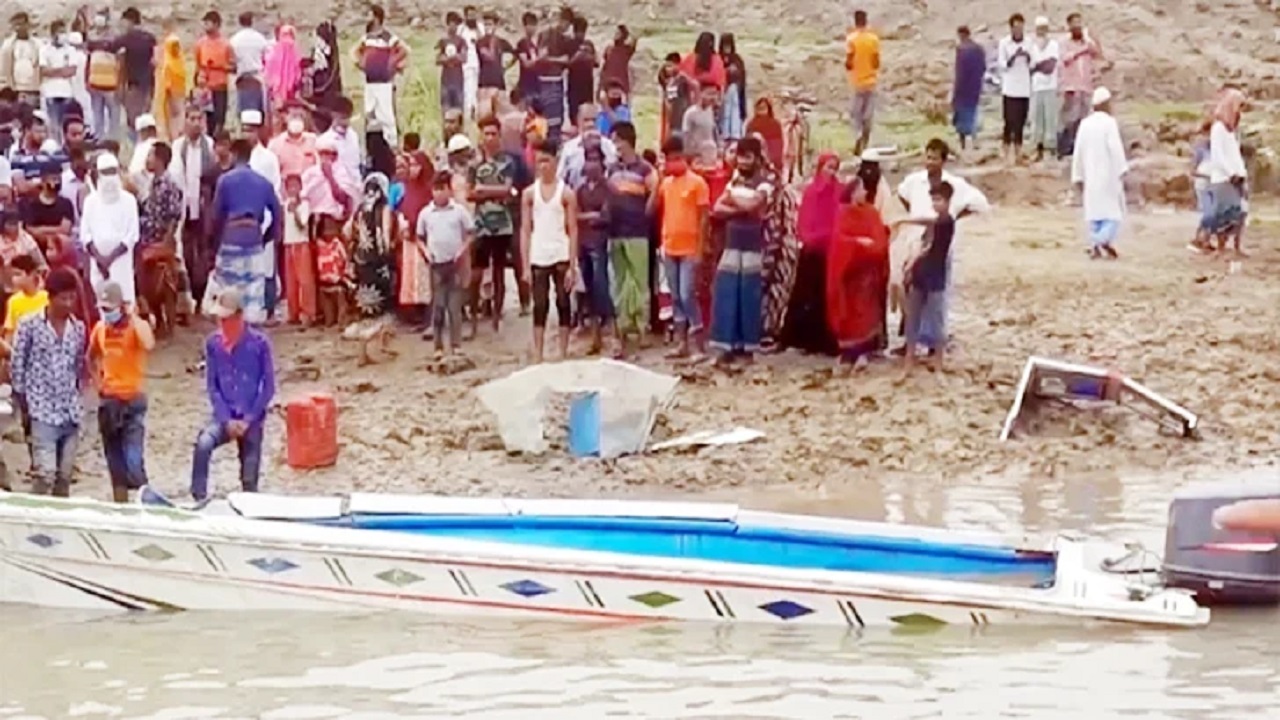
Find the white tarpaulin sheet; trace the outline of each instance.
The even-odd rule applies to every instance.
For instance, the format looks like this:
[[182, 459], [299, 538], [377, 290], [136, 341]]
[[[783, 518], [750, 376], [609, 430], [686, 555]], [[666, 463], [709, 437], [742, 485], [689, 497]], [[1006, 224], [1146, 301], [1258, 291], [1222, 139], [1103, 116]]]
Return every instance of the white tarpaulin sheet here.
[[522, 369], [478, 388], [477, 393], [481, 401], [496, 417], [499, 434], [507, 450], [528, 453], [542, 453], [547, 449], [544, 427], [547, 403], [558, 394], [598, 393], [600, 400], [599, 457], [611, 457], [643, 451], [657, 415], [671, 400], [680, 379], [619, 361], [600, 359], [545, 363]]

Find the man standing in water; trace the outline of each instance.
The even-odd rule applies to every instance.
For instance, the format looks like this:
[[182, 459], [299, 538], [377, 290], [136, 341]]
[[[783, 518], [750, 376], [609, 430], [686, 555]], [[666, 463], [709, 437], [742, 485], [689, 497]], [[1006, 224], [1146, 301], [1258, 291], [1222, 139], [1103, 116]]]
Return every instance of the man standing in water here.
[[558, 342], [561, 359], [567, 359], [571, 321], [570, 295], [575, 283], [578, 248], [578, 214], [575, 194], [557, 175], [557, 147], [553, 140], [545, 140], [536, 149], [536, 181], [523, 191], [521, 219], [521, 246], [522, 274], [525, 281], [532, 284], [533, 300], [533, 323], [534, 363], [540, 363], [544, 360], [545, 330], [549, 312], [550, 294], [554, 290], [559, 331]]
[[198, 502], [207, 499], [210, 460], [215, 449], [234, 440], [239, 449], [241, 490], [257, 493], [258, 487], [265, 419], [275, 393], [274, 361], [271, 346], [267, 338], [246, 323], [240, 292], [229, 287], [221, 292], [210, 311], [220, 326], [206, 341], [206, 383], [213, 419], [200, 431], [195, 444], [191, 485], [192, 496]]
[[1093, 112], [1080, 123], [1072, 160], [1072, 183], [1082, 193], [1084, 214], [1088, 227], [1090, 245], [1089, 256], [1094, 259], [1105, 257], [1112, 259], [1119, 258], [1114, 246], [1125, 211], [1123, 179], [1128, 167], [1117, 121], [1111, 113], [1111, 94], [1104, 86], [1094, 90], [1092, 100]]

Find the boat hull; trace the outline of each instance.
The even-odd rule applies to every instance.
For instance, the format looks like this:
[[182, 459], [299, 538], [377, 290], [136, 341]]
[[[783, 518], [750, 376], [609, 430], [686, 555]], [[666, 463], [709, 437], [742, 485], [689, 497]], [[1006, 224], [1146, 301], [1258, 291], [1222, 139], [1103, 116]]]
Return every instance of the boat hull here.
[[[132, 610], [347, 610], [365, 608], [453, 615], [498, 615], [624, 621], [703, 621], [871, 627], [924, 627], [1075, 623], [1088, 619], [1164, 626], [1198, 626], [1208, 622], [1208, 614], [1183, 593], [1161, 590], [1144, 599], [1131, 599], [1121, 579], [1087, 570], [1086, 544], [1061, 538], [1053, 542], [1060, 561], [1053, 589], [1042, 590], [870, 573], [807, 570], [545, 548], [330, 527], [80, 501], [62, 501], [15, 495], [0, 497], [0, 601], [55, 607]], [[856, 524], [883, 528], [884, 534], [904, 534], [902, 527]]]

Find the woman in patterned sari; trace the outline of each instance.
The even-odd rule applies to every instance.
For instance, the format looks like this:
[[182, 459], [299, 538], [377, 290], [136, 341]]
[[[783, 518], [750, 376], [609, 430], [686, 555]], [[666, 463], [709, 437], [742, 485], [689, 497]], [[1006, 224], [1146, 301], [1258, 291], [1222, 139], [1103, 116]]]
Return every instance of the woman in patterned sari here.
[[[765, 171], [770, 177], [770, 184], [776, 188], [765, 216], [763, 270], [764, 293], [762, 350], [775, 352], [784, 326], [791, 295], [795, 282], [800, 249], [796, 233], [798, 199], [794, 189], [784, 183], [779, 170], [770, 162]], [[765, 156], [768, 157], [767, 142]]]
[[[724, 221], [716, 218], [712, 218], [695, 280], [695, 297], [700, 306], [703, 318], [710, 318], [712, 310], [713, 283], [726, 242]], [[693, 170], [707, 182], [711, 206], [715, 207], [719, 199], [728, 187], [735, 171], [736, 144], [732, 144], [727, 147], [723, 157], [710, 166], [694, 165]]]
[[389, 201], [389, 180], [385, 174], [375, 173], [365, 178], [363, 203], [355, 219], [355, 242], [352, 261], [355, 278], [355, 303], [360, 316], [365, 319], [378, 318], [390, 310], [395, 288], [393, 273], [394, 264], [393, 247], [395, 224]]

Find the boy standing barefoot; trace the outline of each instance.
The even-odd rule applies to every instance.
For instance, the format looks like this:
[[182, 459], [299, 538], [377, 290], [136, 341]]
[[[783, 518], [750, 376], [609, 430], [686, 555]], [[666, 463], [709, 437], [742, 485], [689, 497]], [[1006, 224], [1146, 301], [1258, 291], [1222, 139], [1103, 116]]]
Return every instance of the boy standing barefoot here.
[[924, 224], [926, 228], [923, 247], [918, 255], [909, 262], [905, 276], [907, 287], [905, 311], [905, 367], [909, 370], [914, 366], [918, 349], [923, 346], [933, 354], [937, 370], [942, 368], [947, 340], [946, 319], [946, 289], [948, 285], [948, 258], [955, 231], [955, 220], [950, 214], [950, 202], [954, 191], [950, 183], [943, 181], [934, 186], [930, 192], [935, 218], [928, 220], [908, 220], [903, 222]]

